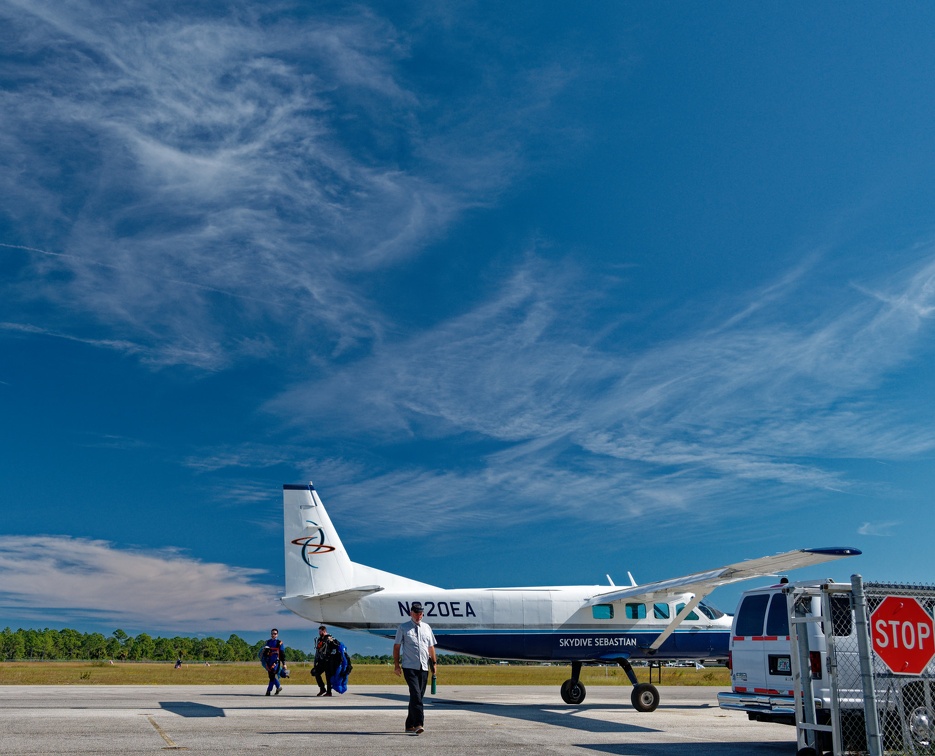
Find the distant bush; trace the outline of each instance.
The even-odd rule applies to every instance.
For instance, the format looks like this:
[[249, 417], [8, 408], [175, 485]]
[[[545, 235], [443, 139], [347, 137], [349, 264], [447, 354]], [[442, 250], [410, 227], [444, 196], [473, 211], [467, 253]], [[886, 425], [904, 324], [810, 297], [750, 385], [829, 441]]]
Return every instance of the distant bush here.
[[[212, 637], [196, 638], [178, 636], [170, 638], [156, 637], [143, 633], [133, 637], [118, 628], [109, 638], [99, 633], [84, 633], [71, 629], [54, 630], [47, 628], [42, 630], [20, 629], [13, 631], [8, 626], [0, 634], [0, 660], [95, 660], [112, 659], [134, 661], [173, 661], [181, 657], [186, 661], [250, 661], [256, 658], [265, 641], [260, 641], [251, 645], [234, 633], [226, 640]], [[288, 647], [287, 658], [292, 661], [307, 661], [314, 655]]]
[[[8, 626], [0, 634], [0, 661], [30, 660], [68, 661], [73, 660], [174, 661], [181, 657], [185, 662], [250, 661], [256, 660], [265, 640], [250, 644], [235, 634], [231, 634], [227, 640], [213, 637], [197, 638], [177, 636], [169, 638], [155, 637], [143, 632], [134, 637], [119, 629], [107, 637], [100, 633], [82, 633], [73, 629], [19, 629], [13, 632]], [[484, 665], [497, 664], [498, 660], [441, 652], [438, 656], [439, 665]], [[392, 655], [366, 655], [352, 653], [354, 664], [392, 664]], [[314, 660], [314, 653], [287, 646], [287, 660], [299, 662]], [[525, 662], [510, 662], [515, 665]]]

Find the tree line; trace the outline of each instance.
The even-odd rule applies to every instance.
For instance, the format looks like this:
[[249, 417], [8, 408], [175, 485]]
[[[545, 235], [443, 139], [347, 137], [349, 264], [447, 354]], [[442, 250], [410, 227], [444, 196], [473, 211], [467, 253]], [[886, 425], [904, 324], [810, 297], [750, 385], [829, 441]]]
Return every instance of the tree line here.
[[[196, 638], [176, 636], [171, 638], [153, 637], [143, 632], [133, 637], [118, 628], [109, 637], [99, 633], [82, 633], [73, 629], [19, 629], [13, 632], [8, 626], [0, 634], [0, 660], [112, 660], [135, 661], [174, 661], [180, 658], [187, 662], [204, 661], [224, 662], [255, 661], [266, 640], [250, 644], [234, 633], [226, 640], [214, 637]], [[496, 664], [495, 660], [480, 658], [457, 654], [439, 654], [438, 664]], [[392, 664], [391, 655], [370, 656], [352, 653], [353, 663], [368, 664]], [[309, 653], [287, 646], [287, 660], [292, 661], [312, 661], [315, 653]]]
[[[196, 638], [176, 636], [171, 638], [153, 637], [144, 632], [132, 637], [119, 628], [108, 637], [99, 632], [83, 633], [73, 629], [19, 629], [13, 632], [8, 626], [0, 634], [0, 660], [101, 660], [106, 659], [136, 661], [173, 661], [179, 658], [188, 661], [255, 661], [266, 640], [250, 644], [234, 633], [226, 640], [214, 637]], [[290, 647], [287, 652], [289, 660], [306, 661], [315, 656]]]

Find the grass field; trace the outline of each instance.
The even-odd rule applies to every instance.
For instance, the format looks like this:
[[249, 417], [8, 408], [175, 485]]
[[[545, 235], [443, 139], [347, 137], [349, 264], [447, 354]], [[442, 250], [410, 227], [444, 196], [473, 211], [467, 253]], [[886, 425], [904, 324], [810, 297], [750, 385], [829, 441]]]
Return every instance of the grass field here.
[[[0, 666], [0, 685], [176, 685], [181, 684], [204, 685], [266, 684], [267, 676], [258, 663], [213, 664], [209, 666], [188, 663], [176, 671], [172, 663], [73, 662], [2, 662]], [[438, 672], [439, 685], [559, 685], [570, 676], [570, 666], [466, 665], [440, 665]], [[663, 668], [661, 685], [730, 686], [729, 671], [721, 666], [698, 670], [691, 668]], [[355, 665], [349, 681], [351, 685], [404, 685], [388, 665], [362, 665]], [[586, 667], [582, 668], [581, 681], [586, 685], [630, 685], [619, 667]], [[313, 684], [309, 663], [295, 663], [290, 665], [292, 676], [285, 684]], [[649, 681], [649, 669], [636, 667], [637, 676], [641, 682]], [[654, 683], [659, 685], [654, 671]]]

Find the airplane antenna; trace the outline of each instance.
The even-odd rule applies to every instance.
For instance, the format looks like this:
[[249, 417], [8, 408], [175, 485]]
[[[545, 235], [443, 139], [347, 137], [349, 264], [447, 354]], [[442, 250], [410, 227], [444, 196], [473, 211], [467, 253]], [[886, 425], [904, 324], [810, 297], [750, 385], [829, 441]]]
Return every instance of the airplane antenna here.
[[635, 587], [638, 585], [637, 584], [631, 572], [629, 571], [628, 570], [627, 574], [630, 580], [631, 586], [631, 587]]
[[605, 575], [611, 586], [616, 587], [616, 586], [609, 574], [607, 574]]

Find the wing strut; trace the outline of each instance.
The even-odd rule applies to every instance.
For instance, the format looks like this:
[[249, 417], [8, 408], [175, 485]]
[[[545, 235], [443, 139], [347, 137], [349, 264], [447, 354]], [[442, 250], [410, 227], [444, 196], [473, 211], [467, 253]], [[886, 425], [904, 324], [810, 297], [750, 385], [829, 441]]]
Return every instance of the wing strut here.
[[653, 653], [658, 650], [665, 641], [675, 630], [680, 623], [694, 610], [707, 594], [699, 594], [694, 596], [683, 608], [646, 650], [649, 653]]

